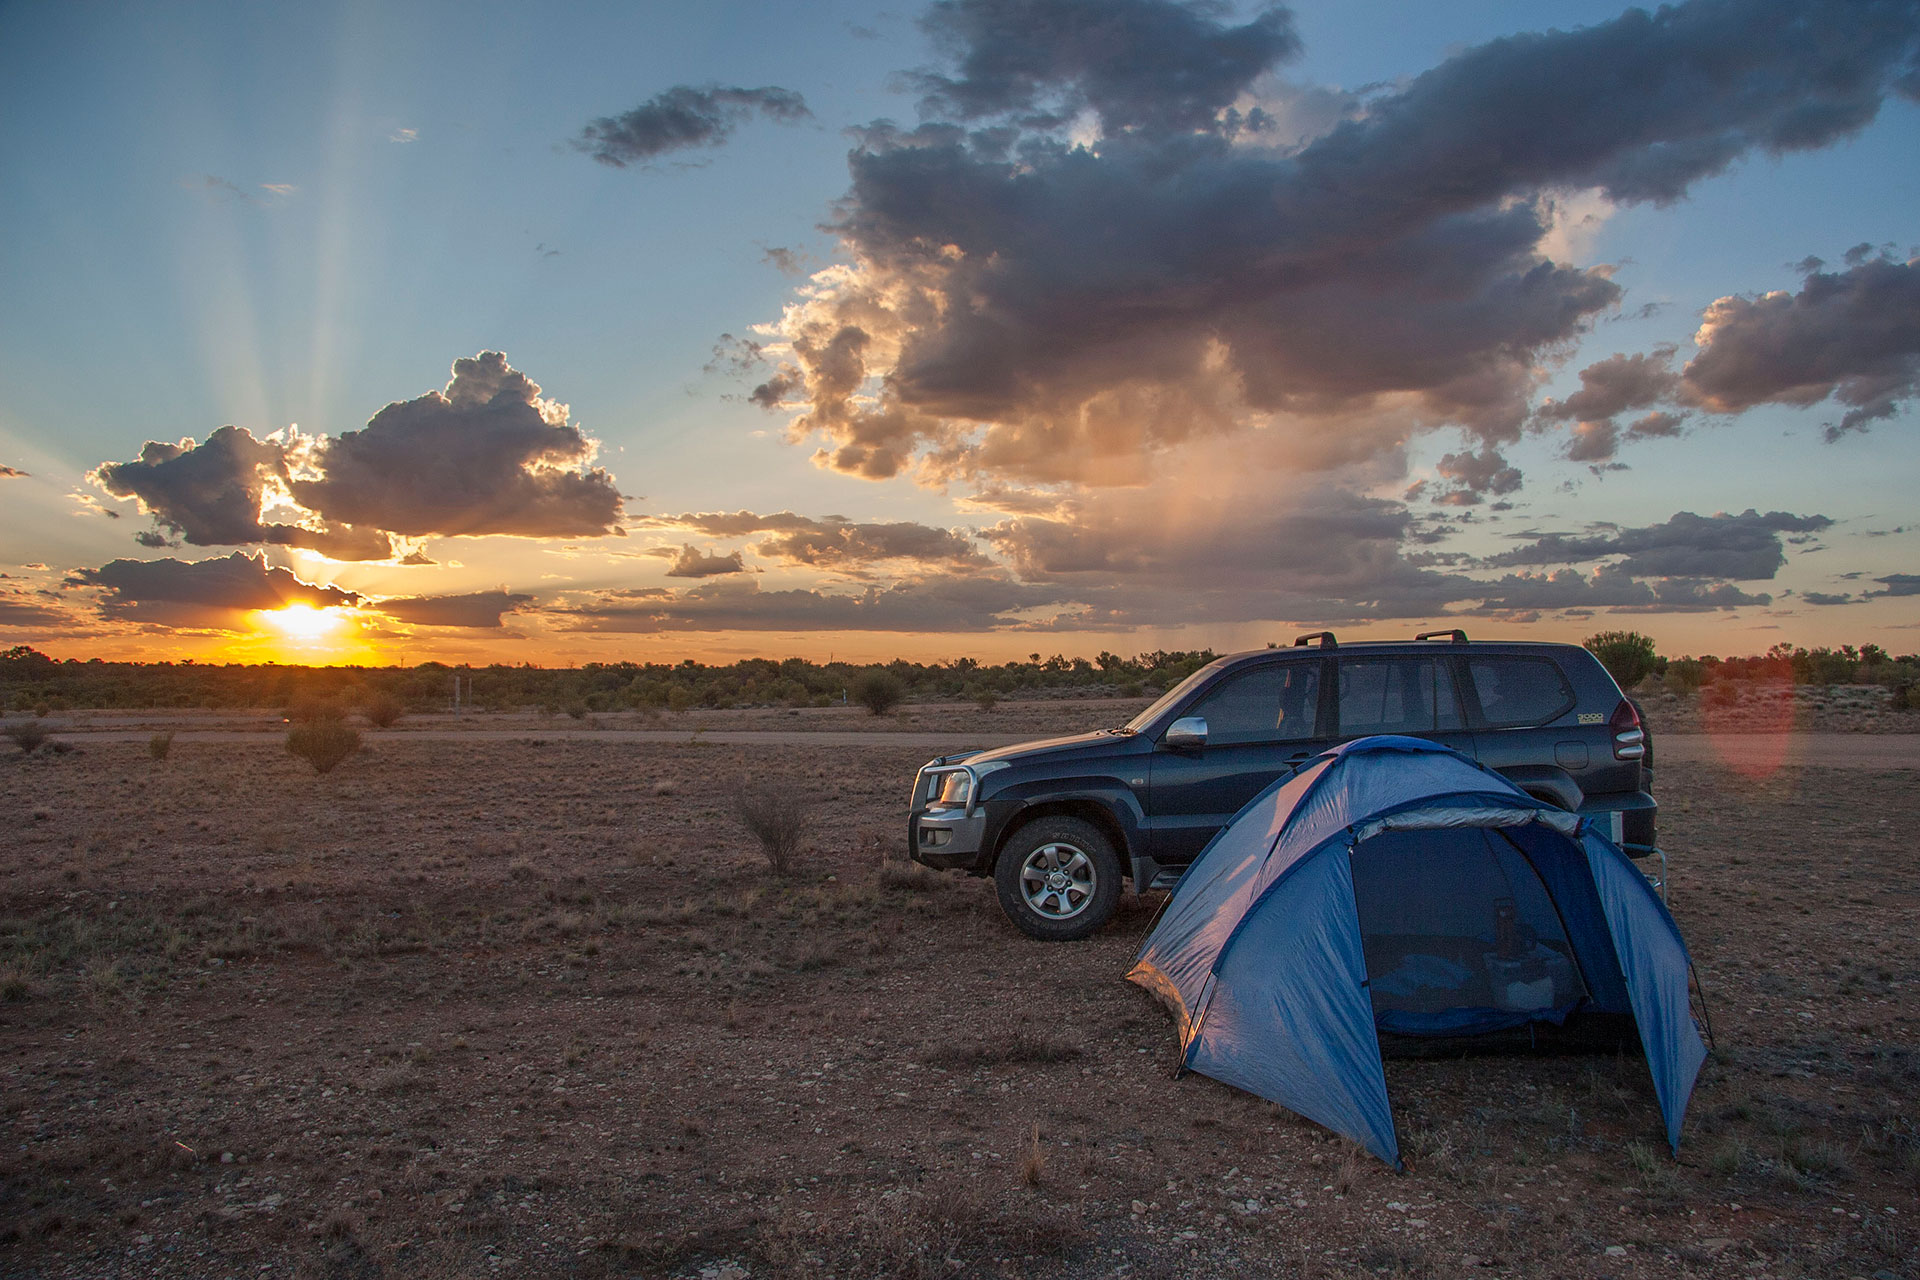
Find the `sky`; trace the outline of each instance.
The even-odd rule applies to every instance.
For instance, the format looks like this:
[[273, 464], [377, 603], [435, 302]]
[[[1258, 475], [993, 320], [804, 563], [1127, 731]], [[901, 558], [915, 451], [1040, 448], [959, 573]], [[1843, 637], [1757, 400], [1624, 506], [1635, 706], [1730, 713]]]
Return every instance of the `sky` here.
[[0, 644], [78, 658], [382, 663], [946, 659], [1259, 646], [1325, 627], [1356, 639], [1459, 626], [1475, 637], [1575, 640], [1602, 630], [1640, 630], [1668, 653], [1755, 654], [1777, 643], [1920, 648], [1920, 0], [1696, 0], [1651, 11], [1567, 0], [1305, 0], [1290, 7], [1160, 0], [940, 0], [922, 5], [317, 3], [0, 4]]

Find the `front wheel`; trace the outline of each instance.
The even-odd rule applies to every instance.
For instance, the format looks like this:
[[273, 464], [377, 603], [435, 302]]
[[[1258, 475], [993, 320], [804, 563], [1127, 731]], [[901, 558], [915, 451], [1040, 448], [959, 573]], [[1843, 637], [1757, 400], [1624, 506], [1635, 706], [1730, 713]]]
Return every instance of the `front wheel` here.
[[1040, 818], [1017, 831], [999, 855], [994, 872], [999, 901], [1008, 918], [1027, 935], [1044, 941], [1074, 941], [1090, 936], [1111, 918], [1120, 895], [1121, 866], [1108, 838], [1092, 824], [1072, 817]]

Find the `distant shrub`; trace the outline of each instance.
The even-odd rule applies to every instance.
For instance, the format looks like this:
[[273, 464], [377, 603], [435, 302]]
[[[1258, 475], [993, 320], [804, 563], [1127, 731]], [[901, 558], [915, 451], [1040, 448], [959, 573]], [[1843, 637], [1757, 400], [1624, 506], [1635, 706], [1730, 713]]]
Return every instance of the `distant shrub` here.
[[338, 719], [317, 719], [310, 723], [297, 725], [289, 731], [286, 746], [289, 753], [309, 762], [317, 773], [326, 774], [361, 748], [360, 732]]
[[293, 696], [288, 702], [286, 708], [287, 718], [297, 723], [313, 723], [341, 720], [344, 716], [344, 708], [341, 702], [334, 697], [309, 693], [303, 693]]
[[382, 729], [390, 728], [401, 719], [405, 712], [404, 706], [398, 698], [386, 692], [376, 692], [365, 699], [361, 707], [361, 713], [372, 726]]
[[579, 697], [567, 701], [562, 707], [570, 719], [581, 720], [587, 716], [589, 709], [587, 702]]
[[966, 690], [966, 694], [981, 711], [991, 711], [997, 706], [999, 699], [997, 692], [991, 688], [977, 685], [973, 685]]
[[1659, 661], [1653, 639], [1640, 633], [1615, 631], [1598, 633], [1585, 639], [1584, 645], [1604, 666], [1623, 690], [1630, 689], [1658, 669]]
[[1896, 710], [1920, 710], [1920, 685], [1906, 684], [1892, 689], [1890, 693], [1890, 706]]
[[877, 716], [885, 714], [903, 701], [906, 694], [906, 687], [900, 678], [885, 670], [875, 669], [864, 673], [855, 679], [850, 689], [850, 696], [854, 702], [867, 708], [871, 714]]
[[1677, 694], [1690, 693], [1700, 688], [1705, 681], [1709, 670], [1706, 664], [1697, 658], [1687, 657], [1668, 662], [1663, 678], [1666, 688]]
[[51, 732], [39, 719], [13, 722], [4, 726], [4, 733], [24, 754], [30, 754], [49, 739]]
[[676, 684], [669, 689], [667, 695], [667, 705], [669, 710], [677, 714], [686, 712], [696, 701], [694, 694], [685, 686]]
[[148, 746], [150, 757], [156, 761], [162, 761], [168, 758], [175, 735], [175, 730], [169, 730], [154, 734], [149, 740]]
[[763, 783], [748, 786], [737, 795], [734, 806], [736, 816], [742, 825], [759, 844], [771, 870], [780, 875], [786, 875], [796, 863], [802, 840], [810, 823], [811, 810], [802, 790], [786, 784]]

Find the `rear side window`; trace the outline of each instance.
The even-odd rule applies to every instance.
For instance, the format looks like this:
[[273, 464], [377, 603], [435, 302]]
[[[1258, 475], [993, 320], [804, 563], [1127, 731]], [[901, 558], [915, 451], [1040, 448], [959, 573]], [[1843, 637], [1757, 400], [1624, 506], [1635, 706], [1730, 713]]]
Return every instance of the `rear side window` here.
[[1540, 725], [1562, 716], [1575, 705], [1574, 692], [1556, 663], [1546, 658], [1486, 656], [1468, 659], [1468, 669], [1483, 721], [1491, 728]]
[[1183, 714], [1207, 718], [1209, 744], [1224, 745], [1237, 743], [1280, 742], [1310, 739], [1317, 735], [1320, 662], [1309, 661], [1267, 665], [1226, 680]]
[[1420, 733], [1462, 728], [1450, 663], [1430, 658], [1341, 658], [1339, 665], [1340, 734], [1346, 737], [1386, 733]]

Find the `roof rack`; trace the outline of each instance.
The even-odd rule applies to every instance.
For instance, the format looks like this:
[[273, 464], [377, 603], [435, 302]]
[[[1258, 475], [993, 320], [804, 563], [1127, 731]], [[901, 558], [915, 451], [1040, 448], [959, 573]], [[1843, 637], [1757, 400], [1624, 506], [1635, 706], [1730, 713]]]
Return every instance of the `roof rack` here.
[[1416, 642], [1425, 641], [1441, 637], [1447, 637], [1450, 643], [1459, 644], [1469, 644], [1468, 638], [1464, 630], [1459, 629], [1429, 631], [1417, 634], [1415, 638]]
[[1318, 647], [1326, 649], [1337, 648], [1337, 641], [1332, 631], [1322, 631], [1299, 636], [1294, 642], [1295, 647], [1305, 646], [1318, 641]]

